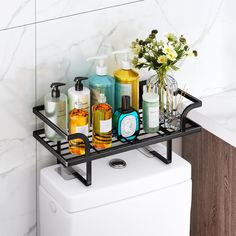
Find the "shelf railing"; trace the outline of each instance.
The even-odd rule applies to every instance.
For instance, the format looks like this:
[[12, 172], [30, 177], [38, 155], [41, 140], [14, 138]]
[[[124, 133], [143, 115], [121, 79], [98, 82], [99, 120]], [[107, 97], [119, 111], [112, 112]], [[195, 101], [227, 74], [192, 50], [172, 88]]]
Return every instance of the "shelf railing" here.
[[[109, 156], [140, 148], [165, 141], [167, 142], [167, 152], [165, 157], [155, 151], [151, 153], [165, 163], [169, 165], [172, 161], [172, 139], [181, 137], [201, 131], [201, 126], [188, 118], [187, 117], [188, 112], [198, 107], [202, 106], [202, 102], [198, 99], [187, 93], [185, 93], [179, 88], [178, 93], [192, 102], [192, 103], [183, 110], [180, 120], [180, 130], [176, 131], [164, 128], [161, 124], [159, 131], [154, 134], [146, 134], [142, 127], [142, 109], [140, 109], [141, 119], [141, 128], [139, 136], [135, 140], [122, 143], [113, 136], [113, 144], [111, 148], [102, 150], [98, 150], [92, 146], [92, 131], [91, 129], [88, 137], [80, 133], [74, 134], [67, 134], [47, 118], [44, 114], [44, 106], [42, 105], [34, 107], [33, 112], [38, 118], [60, 135], [63, 139], [63, 141], [54, 142], [46, 138], [44, 129], [41, 129], [33, 131], [33, 136], [49, 151], [57, 158], [58, 162], [71, 169], [75, 165], [86, 163], [86, 173], [84, 177], [76, 171], [72, 171], [72, 174], [87, 186], [91, 185], [92, 177], [92, 161]], [[81, 138], [85, 144], [85, 154], [80, 156], [69, 153], [69, 140]], [[141, 81], [140, 86], [141, 88], [144, 82]], [[140, 90], [140, 97], [142, 94], [142, 90]]]

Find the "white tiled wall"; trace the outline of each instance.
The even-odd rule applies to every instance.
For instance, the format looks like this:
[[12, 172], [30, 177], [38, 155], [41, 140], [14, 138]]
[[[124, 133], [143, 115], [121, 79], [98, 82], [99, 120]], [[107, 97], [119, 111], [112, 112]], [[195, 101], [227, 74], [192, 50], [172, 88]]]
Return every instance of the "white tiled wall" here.
[[35, 103], [35, 30], [33, 26], [29, 26], [8, 30], [0, 31], [0, 115], [0, 131], [0, 224], [0, 236], [35, 235], [36, 218], [35, 214], [36, 208], [36, 163], [35, 142], [32, 136], [32, 131], [35, 126], [35, 120], [32, 114], [32, 107]]
[[33, 23], [35, 20], [35, 0], [6, 0], [8, 1], [1, 0], [0, 3], [1, 4], [0, 11], [0, 30], [7, 29], [12, 27], [21, 26], [27, 24]]
[[[55, 159], [38, 144], [36, 153], [35, 142], [31, 136], [35, 125], [35, 119], [31, 112], [32, 106], [36, 103], [41, 105], [44, 94], [49, 91], [49, 86], [52, 81], [65, 81], [68, 87], [72, 85], [73, 78], [78, 75], [89, 75], [94, 72], [94, 64], [86, 62], [86, 58], [94, 55], [103, 49], [104, 45], [112, 45], [113, 49], [128, 47], [131, 41], [137, 37], [145, 37], [153, 28], [157, 28], [162, 36], [167, 32], [172, 32], [185, 35], [193, 47], [199, 51], [199, 57], [186, 60], [182, 65], [182, 69], [174, 74], [182, 88], [186, 84], [187, 90], [197, 96], [204, 96], [230, 89], [236, 88], [234, 72], [236, 46], [235, 45], [236, 35], [234, 30], [236, 23], [235, 11], [236, 5], [234, 0], [225, 1], [221, 0], [198, 1], [190, 0], [175, 1], [171, 0], [145, 0], [141, 1], [123, 0], [119, 1], [111, 0], [88, 1], [78, 0], [11, 0], [2, 2], [0, 10], [0, 112], [0, 215], [0, 236], [36, 236], [36, 175], [40, 168], [53, 163]], [[116, 66], [114, 58], [110, 58], [109, 63], [111, 74]]]

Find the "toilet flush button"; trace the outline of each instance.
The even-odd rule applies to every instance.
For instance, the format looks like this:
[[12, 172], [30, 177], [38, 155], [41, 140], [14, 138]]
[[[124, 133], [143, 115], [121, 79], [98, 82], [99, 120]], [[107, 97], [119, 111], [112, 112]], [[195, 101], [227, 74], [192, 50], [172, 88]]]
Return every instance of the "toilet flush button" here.
[[52, 201], [50, 201], [49, 205], [52, 212], [52, 213], [56, 213], [57, 211], [57, 209], [55, 203]]
[[117, 159], [116, 157], [116, 159], [112, 159], [109, 163], [110, 167], [117, 169], [122, 169], [126, 167], [127, 165], [125, 161], [121, 159]]

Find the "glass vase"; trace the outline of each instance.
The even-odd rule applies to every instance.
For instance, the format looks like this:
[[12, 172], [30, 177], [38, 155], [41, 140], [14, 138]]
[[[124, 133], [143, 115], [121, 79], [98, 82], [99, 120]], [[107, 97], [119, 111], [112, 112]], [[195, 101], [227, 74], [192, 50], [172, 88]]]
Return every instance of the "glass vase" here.
[[180, 119], [181, 115], [178, 108], [178, 100], [177, 102], [178, 96], [178, 84], [176, 80], [173, 77], [169, 76], [166, 79], [167, 84], [166, 89], [166, 100], [165, 119], [165, 128], [175, 130], [173, 131], [178, 131], [180, 128]]
[[166, 98], [166, 83], [165, 81], [166, 79], [162, 77], [161, 79], [156, 73], [155, 75], [151, 76], [147, 81], [147, 91], [149, 92], [153, 92], [158, 94], [159, 96], [159, 122], [160, 124], [164, 124], [165, 122], [165, 116]]

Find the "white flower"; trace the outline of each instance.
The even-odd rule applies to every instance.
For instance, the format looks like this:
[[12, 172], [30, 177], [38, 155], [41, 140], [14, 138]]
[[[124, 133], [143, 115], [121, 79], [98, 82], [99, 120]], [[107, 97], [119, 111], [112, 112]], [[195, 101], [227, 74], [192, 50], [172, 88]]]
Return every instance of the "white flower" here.
[[177, 37], [172, 33], [167, 33], [166, 36], [168, 40], [173, 42], [176, 41], [177, 41]]
[[160, 55], [162, 56], [159, 56], [157, 61], [158, 61], [159, 64], [163, 64], [167, 62], [167, 57], [164, 55]]
[[173, 50], [167, 54], [167, 58], [172, 61], [174, 61], [178, 55], [175, 50]]
[[174, 52], [174, 47], [171, 45], [165, 44], [163, 50], [162, 49], [163, 53], [168, 54], [172, 52], [173, 50]]
[[137, 43], [133, 48], [133, 51], [135, 54], [139, 54], [141, 50], [141, 46]]

